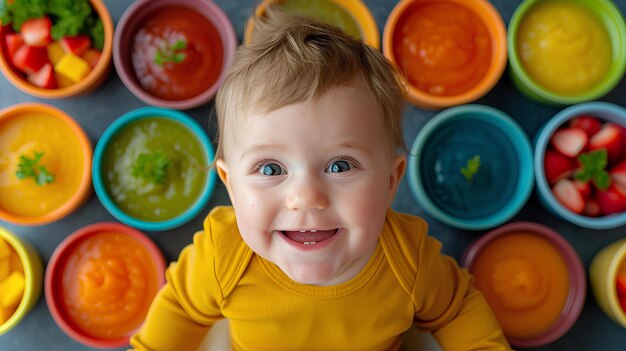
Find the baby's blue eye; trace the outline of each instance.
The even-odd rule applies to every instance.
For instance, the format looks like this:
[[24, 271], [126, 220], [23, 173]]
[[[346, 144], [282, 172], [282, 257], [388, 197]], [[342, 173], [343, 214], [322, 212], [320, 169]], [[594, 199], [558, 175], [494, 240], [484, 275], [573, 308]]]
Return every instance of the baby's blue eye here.
[[268, 163], [262, 166], [261, 165], [260, 173], [266, 176], [273, 176], [285, 174], [287, 172], [284, 172], [281, 166], [275, 163]]
[[342, 160], [341, 160], [333, 162], [327, 169], [326, 172], [331, 173], [338, 173], [345, 172], [349, 171], [352, 167], [350, 163], [346, 161]]

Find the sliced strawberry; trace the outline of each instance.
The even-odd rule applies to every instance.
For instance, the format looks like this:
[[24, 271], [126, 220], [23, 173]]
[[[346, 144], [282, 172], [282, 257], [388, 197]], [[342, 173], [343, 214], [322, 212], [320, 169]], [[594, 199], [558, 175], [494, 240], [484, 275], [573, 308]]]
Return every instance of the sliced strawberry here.
[[598, 150], [603, 148], [607, 150], [609, 163], [611, 163], [619, 160], [622, 155], [623, 142], [621, 134], [620, 126], [613, 123], [607, 123], [602, 126], [601, 130], [592, 137], [589, 142], [590, 151]]
[[589, 137], [590, 137], [597, 133], [601, 128], [602, 124], [598, 118], [588, 115], [580, 115], [580, 116], [573, 118], [570, 123], [570, 127], [574, 127], [583, 129]]
[[600, 207], [601, 212], [605, 215], [620, 213], [626, 211], [626, 191], [620, 189], [613, 182], [606, 191], [597, 191], [597, 200]]
[[8, 57], [13, 58], [16, 52], [20, 47], [24, 45], [24, 42], [22, 37], [20, 33], [10, 33], [12, 34], [7, 34], [5, 37], [5, 42], [7, 50]]
[[47, 50], [45, 47], [32, 47], [34, 46], [22, 45], [16, 52], [13, 58], [13, 63], [17, 69], [23, 72], [28, 74], [38, 72], [45, 64], [49, 62]]
[[602, 213], [596, 199], [591, 198], [586, 201], [584, 211], [583, 209], [583, 214], [590, 217], [597, 217], [601, 215]]
[[52, 41], [51, 35], [51, 30], [52, 24], [50, 18], [46, 16], [39, 18], [35, 18], [25, 21], [20, 29], [20, 31], [26, 44], [32, 46], [41, 47], [45, 46]]
[[612, 168], [611, 167], [610, 173], [612, 180], [617, 184], [622, 187], [626, 189], [626, 160], [624, 160], [619, 163]]
[[585, 182], [583, 182], [579, 180], [574, 180], [574, 183], [576, 187], [580, 192], [582, 197], [586, 201], [590, 198], [591, 194], [591, 184], [589, 181]]
[[91, 40], [89, 36], [85, 35], [78, 35], [76, 36], [66, 36], [62, 38], [59, 43], [63, 49], [66, 53], [70, 52], [78, 56], [82, 55], [91, 45]]
[[577, 166], [577, 162], [573, 159], [567, 157], [560, 153], [550, 150], [546, 150], [544, 158], [544, 165], [545, 175], [547, 180], [549, 184], [554, 184], [560, 179], [568, 177], [573, 173]]
[[94, 49], [88, 49], [82, 54], [82, 58], [87, 62], [92, 69], [96, 66], [101, 57], [102, 53], [98, 50]]
[[58, 85], [54, 75], [54, 73], [51, 63], [46, 63], [38, 72], [34, 73], [28, 74], [27, 78], [30, 83], [41, 88], [49, 89], [53, 89], [58, 87]]
[[580, 154], [580, 153], [586, 146], [588, 139], [586, 132], [580, 128], [563, 128], [556, 131], [553, 135], [550, 141], [554, 148], [562, 154], [569, 157], [574, 158]]
[[571, 211], [577, 213], [582, 213], [585, 207], [585, 203], [582, 195], [574, 183], [574, 182], [568, 179], [561, 179], [553, 186], [552, 190], [554, 194], [558, 201]]

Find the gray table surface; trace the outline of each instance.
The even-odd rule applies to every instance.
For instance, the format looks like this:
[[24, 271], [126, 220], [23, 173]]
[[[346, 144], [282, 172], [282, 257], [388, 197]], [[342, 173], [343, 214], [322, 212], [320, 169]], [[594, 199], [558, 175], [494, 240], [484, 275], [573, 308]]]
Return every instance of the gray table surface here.
[[[43, 100], [25, 94], [13, 87], [4, 77], [0, 77], [0, 108], [23, 102], [44, 102], [61, 108], [77, 120], [85, 130], [94, 146], [105, 129], [117, 117], [128, 111], [145, 106], [143, 102], [134, 97], [122, 83], [113, 69], [106, 82], [95, 92], [87, 96], [60, 100]], [[576, 323], [567, 334], [553, 343], [534, 350], [626, 350], [626, 331], [606, 316], [600, 309], [589, 290], [582, 314]], [[19, 325], [4, 335], [0, 336], [0, 351], [40, 350], [90, 350], [64, 334], [52, 319], [42, 295], [38, 303]], [[69, 216], [55, 223], [37, 227], [26, 227], [0, 222], [6, 228], [31, 243], [40, 253], [44, 262], [48, 262], [53, 251], [64, 238], [75, 230], [91, 223], [115, 220], [104, 208], [94, 194], [85, 205]], [[578, 252], [587, 270], [593, 256], [603, 247], [626, 236], [626, 227], [609, 230], [591, 230], [578, 227], [547, 213], [534, 194], [513, 221], [531, 221], [542, 223], [555, 229], [565, 237]], [[540, 105], [526, 98], [514, 86], [506, 73], [491, 92], [476, 102], [498, 108], [508, 114], [520, 124], [531, 140], [545, 122], [563, 108]], [[393, 209], [425, 217], [430, 225], [430, 233], [444, 243], [444, 252], [458, 259], [468, 243], [482, 235], [485, 231], [472, 232], [454, 229], [437, 221], [425, 214], [412, 197], [407, 182], [403, 179]], [[176, 259], [181, 249], [191, 242], [193, 233], [201, 228], [203, 217], [212, 207], [229, 203], [225, 189], [219, 182], [212, 198], [202, 214], [182, 227], [165, 232], [151, 232], [147, 233], [159, 246], [168, 262]], [[257, 2], [253, 0], [216, 0], [217, 4], [225, 11], [233, 24], [240, 40], [243, 36], [245, 20]], [[404, 114], [404, 133], [407, 143], [411, 144], [421, 128], [436, 112], [410, 107]], [[377, 21], [381, 35], [387, 18], [397, 0], [365, 0]], [[492, 0], [507, 24], [520, 0]], [[626, 106], [626, 80], [601, 100]], [[131, 1], [125, 0], [105, 0], [115, 24]], [[186, 112], [203, 125], [207, 126], [213, 107], [212, 103]], [[626, 0], [616, 0], [622, 12], [626, 13]], [[216, 131], [210, 130], [209, 135], [213, 139]]]

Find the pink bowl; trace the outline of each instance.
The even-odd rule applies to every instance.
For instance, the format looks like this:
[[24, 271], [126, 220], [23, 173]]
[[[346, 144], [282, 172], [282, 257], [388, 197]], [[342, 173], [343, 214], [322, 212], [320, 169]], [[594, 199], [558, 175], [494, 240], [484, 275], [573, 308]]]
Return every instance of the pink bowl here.
[[582, 310], [586, 294], [586, 273], [579, 256], [573, 248], [562, 236], [552, 229], [541, 224], [529, 222], [514, 222], [503, 226], [489, 232], [467, 247], [461, 259], [461, 264], [470, 271], [480, 252], [492, 241], [507, 234], [518, 232], [528, 232], [533, 233], [548, 240], [562, 256], [570, 273], [570, 282], [569, 294], [559, 318], [550, 328], [538, 336], [524, 339], [507, 337], [508, 341], [516, 347], [525, 348], [536, 347], [548, 344], [556, 340], [562, 336], [571, 328], [578, 318]]
[[[226, 69], [232, 62], [237, 47], [238, 39], [230, 21], [221, 8], [212, 1], [196, 0], [162, 0], [158, 1], [146, 0], [139, 0], [131, 4], [122, 15], [116, 27], [113, 45], [113, 59], [116, 70], [125, 86], [138, 98], [150, 105], [181, 110], [193, 108], [208, 102], [215, 96], [220, 85], [224, 78]], [[200, 94], [185, 100], [168, 100], [157, 97], [146, 91], [140, 84], [135, 74], [131, 58], [132, 44], [135, 33], [141, 28], [147, 16], [155, 10], [170, 6], [184, 7], [192, 9], [207, 18], [213, 25], [218, 32], [222, 42], [223, 50], [223, 63], [219, 79], [210, 87]]]

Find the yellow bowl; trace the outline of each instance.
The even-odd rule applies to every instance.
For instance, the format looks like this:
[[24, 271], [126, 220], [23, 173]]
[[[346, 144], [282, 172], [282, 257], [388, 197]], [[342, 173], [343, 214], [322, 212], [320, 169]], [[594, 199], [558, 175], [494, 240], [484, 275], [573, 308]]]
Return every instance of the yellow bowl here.
[[4, 323], [0, 324], [0, 335], [2, 335], [17, 325], [31, 310], [37, 302], [41, 294], [43, 282], [43, 266], [42, 261], [38, 253], [29, 243], [0, 226], [0, 238], [6, 241], [16, 252], [21, 262], [24, 272], [25, 286], [22, 298], [15, 312]]
[[619, 269], [622, 264], [626, 264], [626, 238], [615, 242], [605, 247], [596, 254], [591, 263], [589, 270], [590, 283], [596, 300], [598, 304], [608, 316], [624, 328], [626, 328], [626, 313], [621, 307], [618, 299], [616, 285], [617, 276]]
[[[375, 20], [367, 5], [360, 0], [325, 0], [337, 5], [346, 11], [353, 19], [359, 28], [361, 36], [361, 40], [367, 44], [377, 49], [380, 49], [380, 34]], [[265, 14], [265, 9], [271, 4], [279, 2], [282, 0], [264, 0], [256, 8], [255, 13], [255, 17], [261, 17]], [[244, 37], [244, 43], [249, 43], [251, 39], [254, 27], [254, 17], [250, 17], [246, 25]]]

